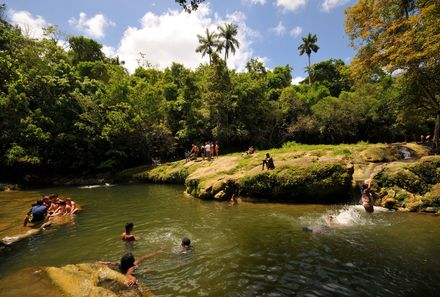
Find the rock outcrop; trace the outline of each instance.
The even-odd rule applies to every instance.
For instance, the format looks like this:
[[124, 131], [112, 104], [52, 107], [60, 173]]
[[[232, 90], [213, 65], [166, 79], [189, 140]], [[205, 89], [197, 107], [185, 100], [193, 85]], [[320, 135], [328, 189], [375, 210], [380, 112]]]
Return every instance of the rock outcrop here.
[[75, 265], [68, 265], [61, 267], [39, 267], [26, 269], [12, 275], [0, 281], [0, 291], [3, 297], [12, 296], [25, 296], [30, 295], [34, 297], [44, 296], [59, 297], [63, 296], [74, 297], [88, 296], [89, 297], [114, 297], [118, 296], [135, 297], [139, 296], [146, 297], [154, 296], [144, 285], [137, 285], [131, 288], [126, 287], [127, 278], [122, 274], [104, 265], [98, 264], [77, 264]]
[[440, 211], [440, 156], [428, 156], [412, 163], [391, 163], [384, 167], [379, 173], [374, 176], [373, 181], [374, 185], [373, 190], [376, 200], [376, 204], [389, 208], [399, 209], [409, 211], [421, 211], [436, 212]]

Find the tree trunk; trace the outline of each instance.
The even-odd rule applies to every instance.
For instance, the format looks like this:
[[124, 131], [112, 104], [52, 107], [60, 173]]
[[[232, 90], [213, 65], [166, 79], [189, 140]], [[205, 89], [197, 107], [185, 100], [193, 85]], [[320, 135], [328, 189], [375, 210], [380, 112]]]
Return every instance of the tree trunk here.
[[311, 78], [310, 63], [310, 54], [308, 54], [308, 70], [309, 78], [308, 76], [309, 85], [311, 86], [312, 83]]
[[440, 125], [440, 109], [438, 109], [437, 112], [435, 127], [434, 131], [433, 140], [433, 147], [436, 151], [439, 147], [439, 143]]

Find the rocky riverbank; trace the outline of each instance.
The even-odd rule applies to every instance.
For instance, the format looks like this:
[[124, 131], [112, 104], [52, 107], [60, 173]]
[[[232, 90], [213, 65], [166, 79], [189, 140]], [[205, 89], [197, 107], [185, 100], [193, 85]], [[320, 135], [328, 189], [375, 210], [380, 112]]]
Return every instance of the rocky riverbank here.
[[[155, 167], [138, 167], [119, 173], [118, 178], [125, 181], [186, 184], [186, 193], [201, 199], [225, 201], [234, 194], [244, 199], [314, 203], [330, 203], [352, 201], [353, 193], [358, 191], [357, 185], [368, 179], [373, 180], [375, 194], [377, 204], [391, 208], [414, 211], [439, 211], [438, 193], [440, 178], [438, 157], [425, 157], [428, 153], [428, 148], [415, 144], [364, 144], [331, 146], [327, 145], [300, 145], [292, 143], [281, 148], [265, 151], [258, 151], [251, 155], [231, 154], [210, 161], [199, 159], [188, 162], [184, 160], [165, 164]], [[262, 171], [262, 161], [267, 152], [274, 157], [276, 169]], [[400, 181], [401, 172], [407, 173], [404, 183]], [[415, 183], [421, 185], [418, 187], [410, 186]]]

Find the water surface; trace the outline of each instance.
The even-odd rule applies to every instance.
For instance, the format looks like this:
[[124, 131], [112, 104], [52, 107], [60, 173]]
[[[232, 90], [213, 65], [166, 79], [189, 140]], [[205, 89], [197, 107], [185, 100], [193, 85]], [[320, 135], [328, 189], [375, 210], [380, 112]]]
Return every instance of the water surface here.
[[[77, 217], [74, 223], [50, 230], [18, 244], [13, 250], [0, 255], [0, 279], [24, 268], [41, 265], [60, 266], [71, 263], [92, 262], [99, 260], [119, 260], [123, 252], [132, 251], [136, 257], [161, 248], [164, 252], [142, 264], [137, 271], [137, 278], [159, 296], [437, 296], [440, 288], [440, 218], [421, 214], [376, 211], [371, 217], [359, 208], [340, 205], [301, 205], [240, 203], [237, 207], [225, 203], [207, 202], [184, 196], [183, 187], [163, 185], [136, 185], [93, 188], [89, 189], [69, 188], [45, 189], [41, 193], [59, 192], [62, 196], [72, 196], [84, 209]], [[20, 223], [21, 218], [7, 214], [22, 206], [24, 215], [31, 197], [37, 193], [24, 192], [1, 193], [0, 224], [6, 230], [12, 221]], [[142, 239], [132, 245], [123, 244], [119, 236], [124, 230], [124, 224], [131, 221], [135, 224], [134, 233]], [[178, 254], [181, 238], [190, 237], [195, 248], [192, 253], [182, 255]], [[336, 214], [336, 225], [330, 229], [319, 227], [324, 225], [327, 214]], [[303, 232], [303, 227], [311, 227], [316, 233]]]

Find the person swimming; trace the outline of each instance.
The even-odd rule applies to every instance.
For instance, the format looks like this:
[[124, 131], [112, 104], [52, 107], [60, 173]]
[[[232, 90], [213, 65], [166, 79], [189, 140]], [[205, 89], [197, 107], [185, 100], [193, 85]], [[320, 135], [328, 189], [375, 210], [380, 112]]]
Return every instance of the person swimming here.
[[229, 202], [229, 203], [231, 206], [239, 204], [238, 203], [238, 202], [235, 196], [235, 194], [233, 194], [230, 199]]
[[124, 241], [136, 241], [140, 239], [140, 238], [130, 233], [133, 231], [134, 225], [134, 224], [130, 222], [125, 224], [125, 233], [124, 231], [121, 235], [121, 239]]
[[191, 242], [189, 238], [186, 237], [182, 239], [182, 242], [180, 248], [180, 252], [181, 254], [186, 253], [192, 250]]
[[137, 283], [137, 279], [133, 274], [134, 270], [145, 260], [158, 254], [162, 250], [157, 250], [159, 251], [152, 252], [146, 255], [141, 257], [136, 260], [132, 253], [127, 253], [123, 255], [119, 263], [117, 262], [103, 261], [99, 261], [96, 263], [108, 265], [112, 268], [117, 267], [120, 272], [125, 275], [128, 279], [127, 286], [129, 287], [133, 286]]

